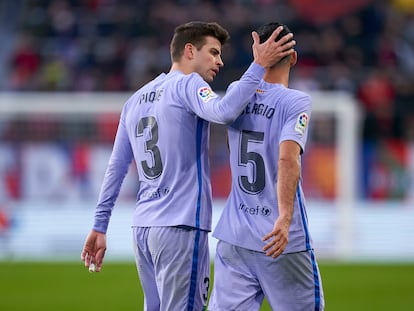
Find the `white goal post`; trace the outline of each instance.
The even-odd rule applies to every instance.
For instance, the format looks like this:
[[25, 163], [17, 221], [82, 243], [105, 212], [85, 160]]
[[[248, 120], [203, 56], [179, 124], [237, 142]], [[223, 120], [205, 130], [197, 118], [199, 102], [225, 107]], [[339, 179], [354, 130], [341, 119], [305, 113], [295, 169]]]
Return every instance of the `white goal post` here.
[[357, 173], [358, 168], [357, 161], [357, 157], [358, 147], [360, 143], [360, 113], [357, 101], [350, 94], [341, 92], [315, 92], [311, 94], [313, 105], [313, 115], [325, 113], [334, 114], [336, 121], [336, 142], [337, 158], [336, 169], [337, 173], [336, 188], [337, 219], [336, 222], [339, 227], [338, 230], [337, 245], [335, 249], [334, 257], [345, 259], [352, 257], [353, 233], [354, 214], [353, 210], [355, 207], [357, 199], [357, 184], [358, 186]]

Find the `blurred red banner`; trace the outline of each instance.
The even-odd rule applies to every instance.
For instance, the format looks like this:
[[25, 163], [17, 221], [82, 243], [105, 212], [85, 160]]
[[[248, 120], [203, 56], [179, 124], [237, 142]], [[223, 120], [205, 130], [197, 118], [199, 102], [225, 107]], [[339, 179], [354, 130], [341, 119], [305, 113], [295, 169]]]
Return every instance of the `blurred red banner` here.
[[349, 0], [343, 1], [321, 0], [290, 0], [291, 5], [295, 8], [298, 14], [307, 21], [316, 24], [321, 24], [331, 22], [338, 18], [362, 8], [372, 2], [374, 0]]

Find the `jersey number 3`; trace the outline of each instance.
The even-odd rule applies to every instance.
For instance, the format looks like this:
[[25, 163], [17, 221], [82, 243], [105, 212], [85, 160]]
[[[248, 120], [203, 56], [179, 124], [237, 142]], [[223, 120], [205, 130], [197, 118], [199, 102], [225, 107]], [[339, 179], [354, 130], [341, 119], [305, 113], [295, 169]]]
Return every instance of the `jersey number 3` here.
[[149, 131], [148, 139], [145, 142], [145, 152], [150, 154], [152, 159], [151, 165], [148, 164], [148, 161], [141, 161], [143, 172], [146, 178], [150, 179], [154, 179], [160, 176], [163, 170], [163, 166], [160, 154], [160, 150], [156, 144], [158, 141], [158, 126], [157, 122], [155, 118], [151, 116], [145, 117], [140, 120], [136, 128], [136, 137], [144, 137], [144, 130], [146, 127]]

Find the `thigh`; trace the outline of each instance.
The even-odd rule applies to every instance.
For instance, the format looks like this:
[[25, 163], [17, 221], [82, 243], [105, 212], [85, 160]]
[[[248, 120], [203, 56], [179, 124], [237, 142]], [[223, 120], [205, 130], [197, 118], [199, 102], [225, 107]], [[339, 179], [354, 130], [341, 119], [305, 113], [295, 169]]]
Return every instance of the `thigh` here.
[[238, 310], [239, 311], [250, 311], [259, 310], [263, 300], [263, 294], [258, 281], [252, 270], [255, 252], [229, 244], [223, 241], [219, 241], [217, 245], [214, 266], [214, 283], [209, 305], [209, 310], [220, 311]]
[[263, 260], [261, 264], [257, 269], [261, 285], [268, 301], [273, 310], [289, 310], [293, 311], [312, 310], [323, 310], [324, 304], [322, 286], [319, 271], [313, 251], [304, 252], [282, 255], [275, 259], [263, 255]]
[[150, 229], [148, 240], [148, 247], [152, 257], [158, 290], [161, 302], [160, 310], [176, 311], [189, 310], [202, 310], [206, 304], [209, 283], [210, 265], [208, 245], [208, 232], [198, 230], [172, 227], [154, 227]]
[[148, 236], [150, 228], [148, 227], [133, 227], [134, 254], [138, 273], [144, 296], [144, 311], [158, 311], [160, 308], [160, 302], [154, 268], [152, 261], [151, 254], [148, 248], [147, 243]]

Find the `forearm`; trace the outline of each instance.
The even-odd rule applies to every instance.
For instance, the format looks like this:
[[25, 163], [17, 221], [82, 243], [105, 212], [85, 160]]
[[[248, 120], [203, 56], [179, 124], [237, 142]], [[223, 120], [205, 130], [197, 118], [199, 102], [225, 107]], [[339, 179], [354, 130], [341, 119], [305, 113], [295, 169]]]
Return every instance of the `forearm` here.
[[112, 210], [119, 194], [123, 180], [128, 171], [129, 163], [123, 163], [117, 166], [113, 163], [108, 166], [102, 185], [98, 200], [97, 206], [95, 211], [94, 224], [93, 229], [97, 231], [102, 233], [106, 233], [110, 217], [111, 217]]
[[277, 196], [278, 200], [279, 217], [284, 218], [290, 222], [292, 218], [293, 213], [293, 209], [296, 192], [300, 174], [300, 165], [298, 159], [288, 158], [283, 158], [278, 160]]
[[[257, 64], [252, 63], [243, 75], [240, 80], [233, 82], [231, 86], [227, 89], [226, 94], [222, 97], [212, 91], [209, 85], [197, 74], [189, 75], [183, 78], [177, 85], [177, 95], [181, 98], [182, 102], [186, 103], [190, 110], [197, 114], [200, 117], [210, 122], [222, 124], [228, 124], [232, 122], [239, 116], [246, 105], [257, 89], [264, 74], [264, 68]], [[205, 94], [202, 92], [199, 90], [205, 90]], [[187, 90], [184, 92], [181, 90]]]
[[121, 123], [118, 129], [114, 144], [114, 146], [108, 165], [102, 184], [95, 212], [95, 216], [93, 229], [98, 232], [105, 233], [107, 229], [111, 213], [120, 191], [122, 183], [128, 171], [129, 166], [133, 158], [133, 153], [128, 138], [127, 134]]
[[228, 89], [225, 95], [221, 100], [216, 107], [217, 115], [221, 117], [220, 123], [228, 124], [232, 122], [240, 115], [242, 111], [248, 103], [248, 99], [252, 97], [255, 93], [264, 74], [264, 68], [259, 65], [255, 63], [252, 63], [243, 75], [239, 81], [233, 83], [232, 87]]

